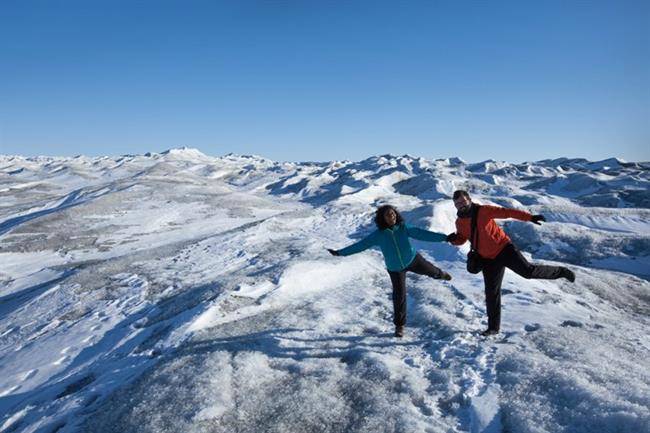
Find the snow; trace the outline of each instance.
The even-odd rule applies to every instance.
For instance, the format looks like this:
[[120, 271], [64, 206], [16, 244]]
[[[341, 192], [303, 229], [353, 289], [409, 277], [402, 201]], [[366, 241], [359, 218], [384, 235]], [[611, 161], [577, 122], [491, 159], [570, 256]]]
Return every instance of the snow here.
[[[491, 160], [471, 165], [457, 158], [433, 160], [406, 155], [381, 155], [356, 162], [290, 163], [243, 155], [208, 156], [190, 147], [157, 153], [91, 158], [0, 156], [0, 432], [232, 432], [342, 432], [650, 432], [649, 322], [650, 304], [650, 204], [646, 198], [649, 165], [612, 159], [597, 162], [564, 158], [519, 164]], [[393, 203], [412, 225], [445, 233], [454, 231], [455, 210], [449, 196], [458, 188], [468, 189], [477, 202], [523, 208], [548, 217], [542, 227], [511, 220], [500, 222], [531, 261], [569, 265], [576, 273], [578, 282], [526, 280], [507, 270], [503, 286], [502, 335], [488, 340], [475, 334], [486, 324], [482, 277], [465, 272], [466, 249], [440, 243], [413, 242], [422, 254], [454, 277], [447, 283], [409, 274], [407, 333], [400, 341], [393, 337], [390, 284], [380, 252], [372, 250], [345, 258], [329, 256], [325, 248], [340, 248], [371, 232], [376, 206]]]
[[498, 385], [490, 385], [482, 394], [472, 399], [472, 416], [470, 432], [496, 433], [501, 432], [502, 428], [499, 411], [499, 398], [500, 390]]

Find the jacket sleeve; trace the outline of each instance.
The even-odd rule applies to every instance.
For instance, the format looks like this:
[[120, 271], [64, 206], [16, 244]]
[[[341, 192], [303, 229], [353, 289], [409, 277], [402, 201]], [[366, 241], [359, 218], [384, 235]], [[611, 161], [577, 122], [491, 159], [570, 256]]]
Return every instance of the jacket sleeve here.
[[446, 240], [446, 235], [441, 233], [433, 232], [415, 227], [405, 224], [406, 229], [409, 237], [420, 240], [424, 241], [433, 242], [442, 242]]
[[512, 218], [517, 219], [523, 221], [531, 221], [532, 215], [527, 212], [519, 210], [511, 209], [495, 206], [486, 205], [482, 205], [480, 209], [481, 216], [493, 219], [499, 219]]
[[377, 239], [378, 231], [376, 230], [371, 234], [357, 242], [337, 251], [342, 256], [346, 256], [358, 253], [363, 251], [377, 244]]

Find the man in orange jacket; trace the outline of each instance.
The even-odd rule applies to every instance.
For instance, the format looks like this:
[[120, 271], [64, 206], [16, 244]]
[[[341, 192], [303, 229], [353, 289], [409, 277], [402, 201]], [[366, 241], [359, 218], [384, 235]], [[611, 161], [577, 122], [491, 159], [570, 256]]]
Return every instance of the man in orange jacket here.
[[495, 223], [494, 219], [514, 218], [523, 221], [529, 221], [539, 225], [545, 218], [541, 215], [532, 215], [527, 212], [494, 206], [480, 205], [473, 203], [467, 191], [458, 190], [453, 193], [454, 204], [457, 209], [456, 232], [447, 236], [447, 241], [455, 245], [461, 245], [471, 238], [471, 224], [472, 216], [476, 211], [476, 233], [472, 244], [478, 243], [477, 251], [481, 258], [485, 286], [486, 306], [488, 317], [488, 328], [480, 334], [486, 336], [498, 334], [500, 326], [501, 293], [501, 286], [506, 266], [526, 279], [550, 279], [565, 278], [571, 282], [575, 282], [575, 274], [566, 267], [539, 265], [529, 263], [519, 250], [514, 246], [506, 233]]

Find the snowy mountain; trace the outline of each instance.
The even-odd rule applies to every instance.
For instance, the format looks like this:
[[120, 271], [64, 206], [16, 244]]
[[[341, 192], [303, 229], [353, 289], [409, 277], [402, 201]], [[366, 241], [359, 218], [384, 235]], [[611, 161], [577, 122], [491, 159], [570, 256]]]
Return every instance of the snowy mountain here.
[[[208, 156], [195, 149], [185, 148], [158, 153], [112, 157], [0, 157], [0, 432], [650, 432], [650, 316], [650, 163], [563, 158], [518, 164], [496, 161], [469, 163], [457, 158], [433, 160], [411, 156], [382, 155], [355, 162], [278, 162], [251, 155]], [[454, 277], [449, 283], [409, 274], [407, 333], [401, 341], [393, 338], [390, 282], [380, 252], [373, 250], [344, 258], [330, 256], [324, 248], [340, 248], [372, 231], [375, 207], [389, 202], [397, 207], [411, 225], [445, 233], [454, 231], [455, 210], [449, 196], [458, 188], [468, 189], [476, 201], [523, 209], [548, 217], [542, 227], [510, 220], [501, 222], [516, 244], [535, 262], [566, 263], [577, 273], [577, 282], [526, 280], [507, 270], [503, 288], [503, 336], [486, 340], [475, 334], [486, 322], [482, 277], [465, 272], [466, 246], [415, 242], [422, 254]]]

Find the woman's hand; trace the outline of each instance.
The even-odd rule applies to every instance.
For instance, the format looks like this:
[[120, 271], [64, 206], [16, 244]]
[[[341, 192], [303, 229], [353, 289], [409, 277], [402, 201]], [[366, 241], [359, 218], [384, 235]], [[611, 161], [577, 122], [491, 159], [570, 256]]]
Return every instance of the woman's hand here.
[[327, 249], [327, 250], [331, 255], [336, 256], [340, 256], [339, 252], [336, 250], [331, 249]]

